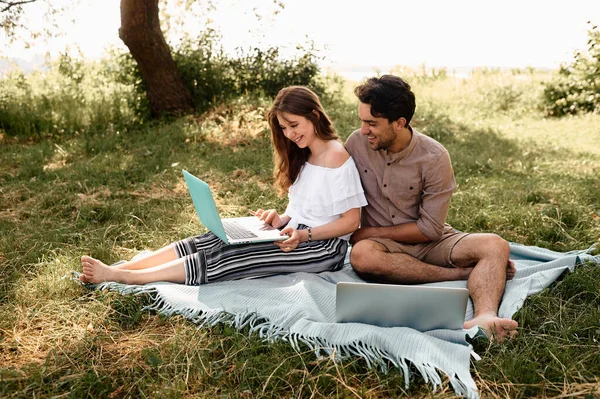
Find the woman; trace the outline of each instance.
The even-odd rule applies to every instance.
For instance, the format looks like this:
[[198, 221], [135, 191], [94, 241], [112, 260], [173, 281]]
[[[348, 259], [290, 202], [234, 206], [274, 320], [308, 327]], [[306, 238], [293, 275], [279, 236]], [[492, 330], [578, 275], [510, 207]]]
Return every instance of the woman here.
[[145, 284], [150, 282], [165, 281], [195, 285], [227, 280], [261, 277], [278, 274], [298, 272], [320, 272], [340, 269], [343, 265], [350, 235], [359, 227], [360, 209], [366, 202], [354, 162], [339, 140], [316, 94], [304, 87], [294, 86], [280, 90], [268, 115], [275, 157], [275, 181], [282, 193], [288, 192], [289, 203], [284, 213], [280, 214], [274, 209], [258, 209], [254, 214], [262, 220], [281, 230], [281, 234], [289, 235], [289, 239], [272, 243], [258, 243], [242, 245], [228, 245], [211, 233], [178, 241], [147, 256], [111, 267], [94, 258], [83, 256], [81, 260], [83, 271], [81, 281], [95, 283], [114, 281], [130, 284]]

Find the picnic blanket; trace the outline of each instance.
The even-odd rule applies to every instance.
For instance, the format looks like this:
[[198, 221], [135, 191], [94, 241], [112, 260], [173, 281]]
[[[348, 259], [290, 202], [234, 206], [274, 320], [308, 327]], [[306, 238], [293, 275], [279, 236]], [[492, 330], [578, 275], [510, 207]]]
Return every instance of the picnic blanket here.
[[[385, 372], [390, 365], [399, 369], [404, 373], [406, 389], [410, 382], [409, 364], [413, 365], [434, 390], [442, 384], [440, 372], [447, 376], [456, 394], [472, 398], [479, 398], [476, 385], [470, 373], [470, 357], [473, 349], [466, 338], [476, 336], [477, 327], [469, 330], [436, 330], [423, 333], [406, 327], [385, 328], [358, 323], [335, 323], [335, 284], [341, 281], [362, 281], [350, 267], [347, 255], [345, 267], [341, 271], [317, 274], [297, 273], [250, 280], [222, 282], [200, 286], [189, 286], [162, 282], [136, 286], [109, 282], [99, 284], [94, 288], [115, 290], [124, 294], [150, 293], [155, 300], [149, 307], [167, 316], [180, 315], [199, 325], [214, 325], [218, 323], [228, 323], [239, 329], [247, 327], [266, 341], [281, 340], [286, 341], [299, 351], [302, 343], [314, 351], [317, 357], [328, 356], [338, 361], [355, 356], [363, 358], [370, 367], [377, 367]], [[528, 296], [538, 293], [552, 283], [564, 272], [583, 262], [600, 263], [600, 256], [590, 256], [592, 249], [562, 253], [542, 248], [511, 243], [511, 257], [517, 269], [516, 277], [508, 281], [498, 315], [510, 318], [521, 307]], [[465, 281], [429, 284], [456, 287], [466, 287]], [[466, 321], [473, 317], [473, 304], [469, 300]]]

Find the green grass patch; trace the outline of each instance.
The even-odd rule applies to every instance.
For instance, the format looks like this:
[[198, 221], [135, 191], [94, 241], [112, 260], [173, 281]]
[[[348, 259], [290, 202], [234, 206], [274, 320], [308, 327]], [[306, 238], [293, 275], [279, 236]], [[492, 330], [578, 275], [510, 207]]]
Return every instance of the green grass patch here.
[[[168, 319], [142, 309], [152, 298], [90, 291], [62, 277], [79, 268], [79, 256], [88, 253], [110, 263], [206, 230], [198, 221], [180, 171], [186, 169], [210, 183], [223, 216], [240, 216], [259, 206], [283, 209], [286, 200], [274, 195], [269, 134], [264, 118], [269, 99], [241, 99], [199, 115], [148, 124], [100, 125], [74, 135], [56, 135], [48, 140], [1, 139], [0, 151], [0, 396], [5, 397], [274, 397], [373, 398], [396, 397], [454, 397], [447, 380], [436, 394], [415, 374], [407, 391], [401, 373], [393, 368], [387, 375], [369, 368], [358, 358], [338, 365], [328, 358], [318, 360], [307, 347], [298, 352], [285, 343], [262, 343], [258, 337], [223, 325], [200, 328], [179, 317]], [[600, 240], [600, 188], [599, 115], [591, 115], [548, 121], [535, 106], [539, 86], [548, 76], [527, 71], [511, 74], [488, 71], [464, 80], [445, 75], [414, 77], [419, 107], [413, 123], [419, 130], [441, 141], [450, 151], [458, 184], [448, 221], [459, 230], [497, 233], [511, 241], [562, 251], [586, 248]], [[515, 317], [521, 325], [518, 337], [505, 345], [477, 345], [483, 361], [473, 363], [472, 370], [484, 397], [598, 397], [600, 393], [598, 345], [600, 341], [600, 275], [597, 268], [584, 264], [542, 293], [529, 298]], [[340, 93], [348, 93], [348, 85], [337, 81], [324, 96], [325, 105], [343, 139], [359, 126], [355, 100]], [[73, 114], [90, 110], [73, 105]]]

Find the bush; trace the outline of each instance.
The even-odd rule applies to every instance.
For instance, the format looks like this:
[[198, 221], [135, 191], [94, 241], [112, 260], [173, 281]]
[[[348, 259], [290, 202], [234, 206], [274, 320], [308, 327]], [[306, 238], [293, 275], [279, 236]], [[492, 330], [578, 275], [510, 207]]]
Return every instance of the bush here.
[[[99, 62], [85, 62], [79, 57], [73, 57], [67, 50], [44, 72], [39, 71], [26, 75], [19, 71], [10, 74], [0, 81], [0, 134], [23, 137], [74, 135], [78, 133], [110, 129], [124, 129], [132, 124], [145, 123], [150, 117], [150, 109], [142, 76], [131, 54], [112, 49], [107, 58]], [[203, 112], [216, 105], [243, 96], [253, 95], [272, 97], [283, 87], [291, 85], [306, 85], [321, 93], [325, 90], [322, 80], [317, 78], [319, 71], [313, 46], [307, 49], [300, 48], [301, 55], [291, 59], [282, 59], [277, 48], [242, 50], [235, 57], [227, 56], [219, 45], [219, 36], [210, 28], [197, 38], [185, 38], [172, 52], [185, 86], [191, 93], [196, 111]]]
[[67, 50], [48, 66], [46, 71], [35, 71], [26, 75], [20, 71], [9, 72], [0, 82], [0, 134], [16, 137], [36, 137], [40, 139], [44, 137], [72, 136], [84, 132], [129, 124], [136, 120], [136, 116], [129, 105], [135, 95], [132, 87], [118, 82], [106, 75], [102, 64], [91, 62], [85, 62], [80, 58], [74, 57]]
[[[227, 56], [219, 45], [220, 37], [214, 30], [208, 29], [195, 38], [185, 36], [171, 52], [184, 84], [191, 94], [196, 111], [201, 113], [220, 103], [240, 97], [251, 95], [273, 97], [281, 88], [291, 85], [307, 85], [318, 91], [325, 89], [317, 77], [319, 72], [316, 55], [312, 46], [296, 58], [288, 59], [280, 58], [278, 48], [241, 50], [235, 57]], [[135, 102], [130, 105], [138, 115], [146, 117], [149, 115], [149, 106], [146, 96], [146, 89], [140, 72], [130, 53], [112, 52], [111, 61], [106, 63], [105, 69], [111, 73], [116, 81], [132, 86], [137, 94]]]
[[317, 90], [322, 89], [316, 78], [319, 71], [315, 54], [312, 48], [305, 50], [298, 57], [290, 59], [282, 59], [277, 48], [262, 49], [240, 50], [236, 57], [229, 57], [224, 54], [222, 49], [216, 46], [219, 37], [212, 31], [208, 31], [195, 40], [187, 38], [174, 50], [173, 55], [185, 85], [191, 93], [196, 110], [202, 112], [208, 109], [216, 103], [223, 102], [244, 95], [255, 95], [273, 97], [281, 88], [291, 85], [303, 85], [310, 86]]
[[542, 107], [545, 115], [558, 117], [570, 114], [589, 113], [600, 113], [600, 32], [597, 26], [593, 26], [588, 32], [589, 39], [587, 53], [577, 52], [572, 63], [566, 66], [561, 66], [558, 76], [555, 80], [545, 85], [544, 90]]

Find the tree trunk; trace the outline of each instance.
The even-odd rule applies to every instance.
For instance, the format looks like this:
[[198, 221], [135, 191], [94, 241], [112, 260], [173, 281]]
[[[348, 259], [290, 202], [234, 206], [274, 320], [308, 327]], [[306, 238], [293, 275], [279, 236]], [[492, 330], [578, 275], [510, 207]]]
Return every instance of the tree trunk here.
[[129, 49], [139, 68], [147, 88], [147, 94], [153, 116], [159, 116], [163, 114], [182, 114], [193, 110], [193, 102], [190, 94], [183, 84], [178, 70], [174, 62], [169, 48], [160, 29], [158, 0], [121, 0], [120, 4], [121, 20], [121, 26], [119, 30], [119, 36]]

